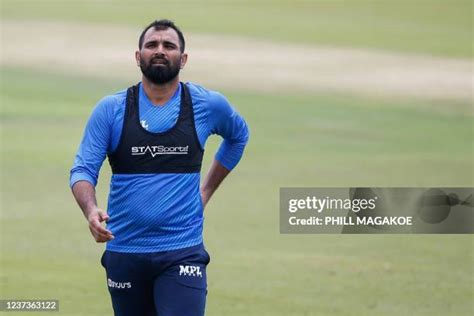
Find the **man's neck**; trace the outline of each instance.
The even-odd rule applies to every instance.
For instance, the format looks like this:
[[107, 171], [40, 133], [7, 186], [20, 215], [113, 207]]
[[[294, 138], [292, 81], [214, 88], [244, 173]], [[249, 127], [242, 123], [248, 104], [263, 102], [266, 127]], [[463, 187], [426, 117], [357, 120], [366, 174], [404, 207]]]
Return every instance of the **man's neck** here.
[[176, 91], [178, 87], [179, 83], [179, 77], [177, 76], [176, 78], [169, 82], [162, 84], [156, 84], [151, 82], [146, 78], [142, 76], [142, 85], [145, 93], [153, 105], [158, 106], [162, 106], [168, 102], [172, 98]]

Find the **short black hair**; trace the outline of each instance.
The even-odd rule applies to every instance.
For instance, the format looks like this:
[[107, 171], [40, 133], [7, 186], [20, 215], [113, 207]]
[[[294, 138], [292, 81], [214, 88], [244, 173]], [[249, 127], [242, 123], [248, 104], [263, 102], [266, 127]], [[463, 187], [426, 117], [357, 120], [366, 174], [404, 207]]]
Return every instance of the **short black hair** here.
[[160, 20], [156, 20], [149, 24], [142, 32], [139, 38], [139, 42], [138, 45], [139, 49], [141, 49], [143, 44], [144, 38], [145, 33], [152, 27], [156, 30], [165, 30], [169, 28], [171, 28], [177, 32], [179, 38], [180, 46], [181, 53], [183, 53], [185, 49], [185, 40], [183, 34], [179, 28], [175, 25], [173, 21], [166, 19], [162, 19]]

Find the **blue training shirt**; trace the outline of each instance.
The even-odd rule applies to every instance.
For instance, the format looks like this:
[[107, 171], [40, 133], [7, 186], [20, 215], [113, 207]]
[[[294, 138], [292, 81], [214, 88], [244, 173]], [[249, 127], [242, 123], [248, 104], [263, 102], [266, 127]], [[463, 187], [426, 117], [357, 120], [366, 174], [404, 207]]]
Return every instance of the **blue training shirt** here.
[[[111, 178], [109, 198], [107, 211], [110, 217], [106, 227], [114, 234], [115, 238], [107, 243], [107, 250], [134, 253], [159, 252], [189, 247], [202, 242], [203, 212], [200, 191], [200, 175], [196, 173], [162, 173], [160, 174], [113, 174]], [[207, 138], [213, 134], [218, 134], [224, 139], [215, 157], [227, 169], [232, 170], [240, 160], [249, 136], [248, 128], [244, 120], [220, 93], [206, 89], [194, 83], [186, 83], [192, 98], [196, 130], [200, 144], [204, 148]], [[89, 119], [70, 174], [70, 187], [79, 181], [87, 181], [96, 186], [100, 169], [107, 154], [114, 151], [117, 147], [122, 133], [126, 99], [126, 89], [99, 101]], [[140, 84], [139, 89], [139, 105], [140, 121], [143, 127], [152, 132], [163, 132], [174, 126], [179, 115], [181, 98], [181, 85], [167, 103], [161, 106], [156, 106], [151, 103]]]

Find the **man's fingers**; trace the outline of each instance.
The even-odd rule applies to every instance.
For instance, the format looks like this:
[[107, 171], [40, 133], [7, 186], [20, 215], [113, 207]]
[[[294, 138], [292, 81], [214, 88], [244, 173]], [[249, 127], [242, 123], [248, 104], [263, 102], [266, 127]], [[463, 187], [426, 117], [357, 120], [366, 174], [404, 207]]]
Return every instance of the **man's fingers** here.
[[97, 242], [105, 242], [113, 239], [114, 237], [113, 235], [109, 234], [99, 233], [101, 232], [96, 231], [93, 227], [89, 226], [89, 228], [94, 238]]
[[104, 227], [97, 221], [92, 221], [91, 224], [92, 228], [98, 232], [99, 233], [112, 235], [112, 232], [108, 230]]
[[94, 238], [98, 242], [105, 242], [114, 239], [111, 231], [106, 229], [101, 223], [108, 220], [109, 218], [108, 214], [100, 209], [96, 209], [95, 211], [91, 212], [88, 218], [89, 224], [89, 228]]
[[95, 237], [96, 242], [106, 242], [112, 239], [113, 238], [109, 236], [99, 235]]
[[104, 211], [100, 211], [98, 212], [101, 223], [103, 221], [107, 221], [109, 219], [109, 215], [108, 214], [103, 212]]
[[111, 239], [113, 239], [113, 237], [112, 232], [101, 225], [99, 221], [95, 220], [90, 223], [91, 228], [99, 234], [112, 237]]
[[101, 243], [106, 242], [112, 239], [112, 237], [108, 235], [101, 234], [93, 230], [92, 227], [89, 227], [90, 230], [96, 242]]

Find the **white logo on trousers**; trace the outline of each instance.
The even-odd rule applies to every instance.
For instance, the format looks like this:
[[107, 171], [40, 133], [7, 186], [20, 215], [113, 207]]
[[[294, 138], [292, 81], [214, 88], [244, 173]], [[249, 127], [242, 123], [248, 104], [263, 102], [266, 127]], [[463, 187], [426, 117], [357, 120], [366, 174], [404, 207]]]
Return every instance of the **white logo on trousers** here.
[[179, 266], [180, 268], [179, 275], [198, 277], [202, 277], [202, 271], [201, 271], [199, 266], [191, 266], [187, 265], [185, 266], [181, 265]]
[[121, 289], [130, 288], [132, 287], [131, 282], [115, 282], [109, 278], [107, 279], [108, 287], [113, 288]]

